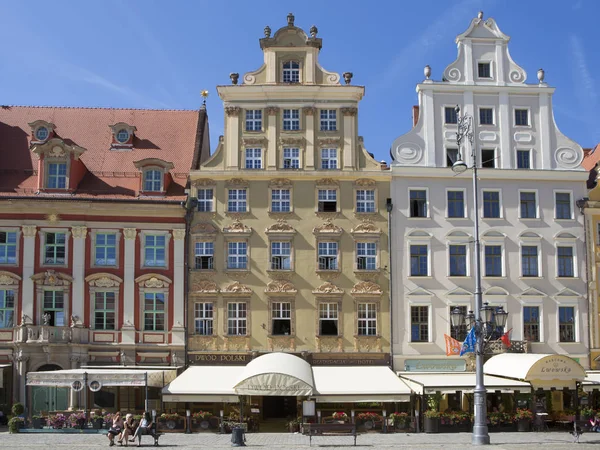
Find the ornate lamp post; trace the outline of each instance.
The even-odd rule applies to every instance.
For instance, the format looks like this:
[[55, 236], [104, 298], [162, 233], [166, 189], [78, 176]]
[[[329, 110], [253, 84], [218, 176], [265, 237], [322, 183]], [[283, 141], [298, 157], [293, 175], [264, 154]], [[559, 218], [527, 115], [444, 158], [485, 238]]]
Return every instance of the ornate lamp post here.
[[475, 349], [476, 363], [476, 383], [474, 391], [474, 421], [472, 439], [472, 445], [490, 445], [487, 423], [487, 414], [486, 389], [484, 383], [483, 368], [485, 348], [497, 327], [504, 327], [508, 314], [501, 307], [495, 310], [487, 304], [482, 305], [481, 275], [481, 253], [479, 233], [478, 183], [477, 172], [477, 154], [474, 144], [473, 117], [469, 115], [460, 115], [460, 109], [458, 104], [455, 109], [457, 117], [457, 144], [459, 151], [458, 160], [453, 163], [452, 170], [457, 174], [464, 173], [469, 167], [463, 159], [461, 151], [461, 145], [466, 139], [469, 143], [471, 152], [473, 177], [472, 175], [474, 204], [475, 282], [475, 312], [471, 311], [465, 315], [456, 307], [451, 313], [451, 322], [453, 326], [464, 325], [466, 320], [469, 328], [474, 328], [476, 339]]

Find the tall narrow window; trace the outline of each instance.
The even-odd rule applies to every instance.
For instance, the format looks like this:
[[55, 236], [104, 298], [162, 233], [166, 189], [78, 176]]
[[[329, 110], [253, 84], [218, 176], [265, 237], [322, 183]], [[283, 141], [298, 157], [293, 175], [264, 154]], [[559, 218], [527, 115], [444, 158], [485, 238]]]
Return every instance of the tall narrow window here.
[[291, 335], [291, 303], [287, 302], [272, 302], [272, 322], [271, 335]]
[[116, 266], [116, 233], [97, 233], [95, 241], [95, 266]]
[[17, 244], [17, 232], [12, 232], [0, 231], [0, 264], [16, 264]]
[[427, 245], [410, 245], [410, 276], [428, 276], [428, 250]]
[[300, 130], [300, 111], [297, 109], [283, 109], [283, 130], [288, 131]]
[[337, 128], [336, 123], [337, 125], [336, 114], [336, 110], [320, 110], [320, 131], [336, 131]]
[[[465, 340], [468, 331], [467, 329], [467, 325], [466, 323], [460, 326], [452, 326], [451, 324], [450, 333], [451, 337], [461, 342]], [[451, 306], [449, 309], [451, 314], [454, 309], [459, 309], [461, 313], [464, 317], [467, 313], [467, 306], [461, 305], [459, 306]]]
[[450, 265], [449, 276], [467, 276], [467, 264], [466, 249], [466, 245], [449, 245], [449, 257]]
[[483, 168], [495, 168], [496, 166], [496, 161], [495, 150], [493, 149], [482, 149], [481, 152], [481, 161], [480, 166]]
[[493, 110], [492, 108], [481, 108], [480, 107], [479, 112], [480, 125], [493, 125], [494, 123]]
[[144, 295], [144, 331], [165, 331], [165, 298], [163, 293], [153, 292], [146, 292]]
[[483, 218], [500, 218], [500, 193], [497, 191], [483, 191]]
[[356, 191], [356, 212], [361, 213], [375, 213], [375, 190], [364, 190], [360, 189]]
[[557, 249], [557, 271], [558, 277], [574, 277], [574, 262], [573, 247], [569, 246], [558, 246]]
[[95, 292], [94, 313], [94, 328], [97, 330], [115, 330], [115, 292]]
[[283, 169], [300, 169], [300, 150], [297, 148], [283, 148]]
[[320, 303], [319, 306], [319, 336], [338, 336], [338, 303]]
[[145, 255], [145, 261], [143, 265], [153, 267], [166, 267], [166, 235], [145, 235], [145, 247], [144, 251]]
[[227, 269], [247, 269], [248, 267], [247, 242], [228, 242]]
[[447, 148], [446, 151], [446, 166], [448, 167], [452, 167], [454, 163], [458, 160], [458, 157], [459, 153], [457, 148]]
[[338, 242], [318, 242], [318, 260], [319, 270], [330, 270], [334, 271], [338, 270]]
[[560, 306], [559, 309], [559, 342], [575, 342], [575, 307], [570, 307]]
[[284, 83], [298, 83], [300, 80], [300, 66], [299, 62], [293, 61], [288, 61], [283, 64], [283, 68], [282, 79]]
[[228, 303], [227, 314], [228, 314], [227, 325], [227, 334], [232, 336], [239, 335], [243, 336], [247, 334], [247, 303]]
[[50, 163], [47, 165], [48, 171], [47, 182], [46, 184], [49, 189], [66, 189], [67, 173], [67, 163]]
[[377, 266], [376, 262], [377, 248], [377, 244], [374, 242], [357, 242], [356, 245], [356, 256], [357, 254], [356, 266], [357, 270], [376, 270]]
[[528, 150], [517, 150], [517, 168], [520, 169], [530, 169], [531, 167], [531, 162], [530, 151]]
[[464, 191], [460, 191], [447, 191], [448, 213], [448, 218], [465, 218]]
[[271, 189], [271, 212], [291, 212], [291, 193], [289, 189]]
[[337, 212], [337, 189], [318, 189], [318, 212]]
[[276, 241], [271, 243], [271, 270], [291, 270], [291, 242], [282, 242]]
[[358, 335], [363, 336], [377, 336], [377, 313], [376, 304], [372, 303], [358, 303]]
[[524, 339], [531, 342], [540, 342], [540, 315], [538, 306], [527, 306], [523, 308], [523, 326], [524, 324], [523, 335]]
[[246, 148], [245, 151], [245, 169], [262, 169], [262, 150], [258, 148]]
[[503, 275], [502, 264], [502, 249], [500, 245], [485, 245], [485, 277], [500, 277]]
[[411, 342], [429, 342], [429, 306], [411, 306]]
[[478, 65], [478, 77], [481, 78], [491, 78], [491, 70], [490, 63], [488, 62], [479, 62]]
[[196, 334], [205, 336], [209, 336], [213, 335], [213, 317], [214, 319], [213, 303], [205, 302], [200, 303], [195, 303], [194, 308], [194, 326]]
[[329, 170], [338, 168], [337, 149], [333, 148], [328, 149], [321, 149], [321, 169], [327, 169]]
[[247, 189], [228, 189], [228, 212], [247, 212]]
[[410, 189], [410, 217], [427, 217], [427, 190]]
[[53, 291], [47, 290], [44, 291], [42, 315], [48, 318], [48, 326], [66, 327], [64, 305], [64, 291]]
[[527, 126], [529, 125], [528, 114], [528, 110], [526, 109], [515, 109], [514, 113], [515, 115], [515, 125], [518, 126]]
[[49, 232], [45, 234], [44, 263], [45, 265], [61, 265], [65, 264], [66, 250], [66, 233], [54, 233]]
[[151, 192], [158, 192], [162, 191], [162, 171], [158, 170], [146, 170], [144, 173], [144, 191]]
[[567, 192], [556, 192], [555, 195], [555, 219], [572, 219], [571, 194]]
[[195, 242], [195, 268], [199, 270], [210, 270], [214, 269], [214, 242]]
[[212, 188], [207, 188], [203, 189], [198, 189], [198, 212], [213, 212], [213, 197], [214, 193]]
[[13, 290], [0, 290], [0, 329], [6, 328], [10, 328], [14, 327], [14, 319], [15, 299]]
[[536, 192], [520, 192], [520, 218], [537, 218], [537, 211]]
[[444, 108], [445, 118], [445, 124], [457, 124], [458, 122], [458, 118], [457, 113], [455, 107], [446, 107]]
[[522, 260], [522, 277], [539, 277], [538, 252], [538, 246], [521, 246]]
[[261, 131], [262, 127], [262, 110], [246, 110], [245, 127], [246, 131]]

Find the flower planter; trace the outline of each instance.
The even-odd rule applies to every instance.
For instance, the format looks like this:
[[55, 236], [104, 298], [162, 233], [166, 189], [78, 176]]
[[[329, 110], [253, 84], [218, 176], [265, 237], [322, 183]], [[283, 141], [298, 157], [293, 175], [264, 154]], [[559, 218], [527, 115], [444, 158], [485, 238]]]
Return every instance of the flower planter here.
[[446, 424], [440, 424], [439, 428], [439, 432], [444, 433], [470, 432], [471, 430], [471, 425], [468, 423], [454, 424], [448, 423], [444, 423]]
[[408, 423], [409, 422], [398, 422], [394, 424], [396, 430], [401, 431], [407, 430], [409, 428]]
[[288, 424], [290, 434], [291, 433], [295, 433], [299, 432], [300, 428], [300, 425], [297, 423], [293, 423], [295, 424], [289, 423], [291, 424]]
[[517, 429], [514, 423], [507, 423], [509, 424], [504, 424], [488, 425], [488, 431], [491, 432], [513, 432]]
[[439, 433], [440, 425], [440, 418], [438, 417], [425, 417], [424, 422], [424, 429], [426, 433]]
[[517, 421], [517, 431], [522, 432], [529, 432], [531, 428], [531, 420], [527, 419], [522, 419]]
[[104, 423], [103, 419], [99, 418], [92, 420], [92, 428], [95, 429], [102, 429]]
[[46, 423], [46, 419], [44, 418], [37, 418], [32, 420], [32, 425], [34, 429], [42, 429], [43, 427]]
[[159, 430], [164, 431], [175, 431], [184, 429], [184, 422], [182, 418], [178, 419], [161, 419], [158, 421], [158, 425]]

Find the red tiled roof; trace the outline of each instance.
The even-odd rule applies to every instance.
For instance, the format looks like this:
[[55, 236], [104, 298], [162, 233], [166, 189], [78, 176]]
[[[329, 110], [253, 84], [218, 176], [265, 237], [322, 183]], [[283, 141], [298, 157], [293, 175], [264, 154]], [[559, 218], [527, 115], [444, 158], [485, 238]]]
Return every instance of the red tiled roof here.
[[[79, 184], [74, 196], [84, 198], [112, 198], [133, 199], [138, 198], [139, 181], [139, 171], [132, 162], [148, 158], [156, 158], [173, 163], [174, 168], [170, 170], [173, 179], [168, 189], [166, 198], [174, 199], [185, 196], [184, 189], [189, 171], [192, 166], [197, 144], [196, 137], [199, 131], [199, 120], [204, 127], [205, 112], [192, 110], [152, 110], [52, 107], [4, 106], [0, 108], [0, 197], [34, 195], [37, 190], [37, 173], [38, 157], [30, 150], [31, 128], [27, 123], [42, 120], [55, 124], [55, 136], [86, 149], [80, 157], [88, 171]], [[109, 126], [122, 121], [136, 128], [132, 151], [111, 151], [112, 135]], [[148, 196], [139, 198], [149, 200]]]
[[582, 167], [588, 171], [592, 170], [600, 160], [600, 143], [595, 148], [591, 149], [584, 149], [584, 153], [585, 155], [582, 163]]

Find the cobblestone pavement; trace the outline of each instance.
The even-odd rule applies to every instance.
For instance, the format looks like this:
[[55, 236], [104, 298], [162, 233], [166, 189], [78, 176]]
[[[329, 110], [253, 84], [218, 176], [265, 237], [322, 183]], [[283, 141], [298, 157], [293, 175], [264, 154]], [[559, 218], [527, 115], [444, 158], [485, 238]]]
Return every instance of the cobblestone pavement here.
[[[457, 449], [474, 448], [470, 443], [471, 433], [435, 434], [384, 434], [370, 433], [361, 435], [357, 438], [357, 447], [352, 447], [352, 437], [329, 437], [313, 438], [312, 448], [319, 450], [348, 448], [363, 449]], [[32, 449], [52, 447], [57, 450], [73, 450], [108, 447], [107, 436], [98, 434], [10, 434], [0, 431], [0, 449]], [[493, 433], [491, 437], [492, 449], [521, 449], [533, 445], [546, 447], [550, 449], [563, 449], [567, 448], [588, 449], [597, 448], [600, 443], [600, 434], [587, 433], [582, 436], [579, 444], [573, 444], [571, 437], [567, 432], [554, 432], [550, 433]], [[231, 435], [203, 434], [188, 435], [178, 433], [165, 435], [160, 438], [161, 447], [183, 449], [208, 449], [231, 448]], [[309, 449], [309, 438], [299, 434], [269, 433], [247, 434], [246, 446], [250, 448], [259, 448], [263, 450]], [[153, 448], [149, 437], [143, 437], [142, 447]]]

